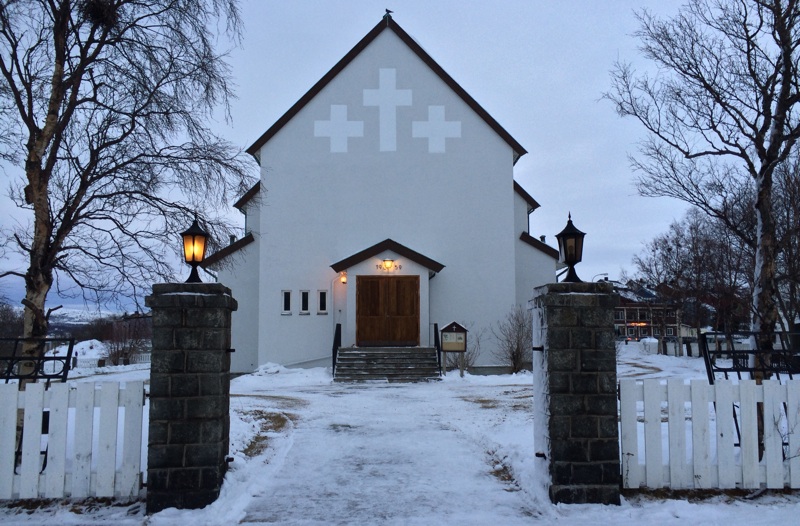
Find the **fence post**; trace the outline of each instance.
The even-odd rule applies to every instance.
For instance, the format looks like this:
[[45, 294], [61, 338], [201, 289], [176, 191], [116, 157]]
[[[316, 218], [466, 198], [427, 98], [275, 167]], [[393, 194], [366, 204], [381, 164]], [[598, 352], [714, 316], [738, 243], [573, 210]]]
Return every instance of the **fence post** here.
[[229, 288], [217, 283], [154, 284], [152, 295], [146, 298], [146, 305], [152, 309], [153, 328], [151, 362], [148, 453], [147, 514], [155, 513], [169, 507], [185, 509], [202, 508], [218, 498], [225, 471], [229, 442], [230, 330], [232, 312], [237, 309], [237, 303], [232, 297]]
[[534, 444], [537, 458], [537, 468], [546, 469], [549, 482], [549, 496], [553, 503], [587, 503], [620, 504], [620, 462], [618, 441], [616, 359], [613, 315], [618, 299], [610, 283], [555, 283], [536, 288], [533, 303], [533, 345], [542, 351], [533, 353], [534, 387]]

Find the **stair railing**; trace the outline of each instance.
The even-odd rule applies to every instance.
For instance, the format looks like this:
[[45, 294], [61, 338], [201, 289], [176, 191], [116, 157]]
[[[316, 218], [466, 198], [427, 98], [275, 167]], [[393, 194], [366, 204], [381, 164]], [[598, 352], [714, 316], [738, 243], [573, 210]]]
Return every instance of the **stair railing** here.
[[434, 345], [436, 349], [437, 355], [437, 361], [439, 376], [442, 376], [442, 353], [438, 323], [433, 323], [434, 335]]
[[341, 345], [341, 323], [337, 323], [335, 326], [335, 330], [333, 342], [332, 347], [332, 376], [335, 376], [336, 365], [337, 359], [338, 351]]

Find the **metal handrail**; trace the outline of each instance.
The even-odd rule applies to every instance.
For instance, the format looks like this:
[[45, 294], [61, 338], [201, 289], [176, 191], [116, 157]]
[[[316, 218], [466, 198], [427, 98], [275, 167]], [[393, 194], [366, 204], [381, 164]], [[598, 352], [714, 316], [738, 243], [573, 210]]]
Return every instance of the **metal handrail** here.
[[[759, 372], [766, 378], [774, 378], [781, 381], [781, 374], [791, 379], [800, 374], [800, 333], [775, 332], [778, 338], [774, 345], [778, 348], [766, 349], [743, 348], [741, 340], [756, 341], [757, 333], [749, 332], [723, 333], [710, 332], [700, 335], [700, 349], [704, 359], [709, 383], [713, 385], [716, 379], [729, 379], [733, 377], [740, 379], [754, 379]], [[722, 365], [717, 362], [721, 359], [730, 359], [730, 365]], [[721, 342], [725, 342], [725, 349], [722, 348]]]
[[436, 348], [437, 356], [437, 361], [439, 376], [443, 375], [442, 374], [442, 353], [438, 323], [433, 323], [434, 335], [434, 347]]
[[335, 376], [336, 365], [338, 353], [338, 350], [341, 346], [341, 323], [337, 323], [335, 326], [335, 330], [333, 342], [332, 347], [332, 376]]
[[[48, 387], [52, 380], [66, 382], [72, 357], [75, 340], [71, 338], [0, 338], [0, 349], [7, 346], [2, 343], [10, 344], [11, 351], [0, 352], [0, 373], [5, 380], [6, 384], [14, 380], [23, 380], [36, 382], [40, 380], [45, 380]], [[66, 356], [44, 356], [49, 344], [57, 344], [68, 345]], [[21, 347], [24, 343], [34, 344], [36, 348], [36, 355], [22, 354]]]

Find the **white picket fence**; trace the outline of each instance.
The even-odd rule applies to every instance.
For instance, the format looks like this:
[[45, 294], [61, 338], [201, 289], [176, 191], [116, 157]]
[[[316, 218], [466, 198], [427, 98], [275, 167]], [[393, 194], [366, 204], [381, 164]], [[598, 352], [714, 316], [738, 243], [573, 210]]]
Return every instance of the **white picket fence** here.
[[[766, 381], [761, 386], [750, 380], [738, 382], [719, 381], [713, 386], [705, 380], [696, 380], [686, 383], [681, 379], [670, 379], [663, 383], [659, 379], [639, 380], [620, 380], [620, 437], [623, 487], [631, 488], [711, 489], [744, 488], [800, 488], [800, 379], [786, 382]], [[757, 421], [757, 406], [764, 403], [764, 457], [759, 461]], [[741, 441], [736, 432], [734, 410], [741, 434]]]
[[[141, 489], [142, 440], [144, 397], [143, 381], [121, 383], [115, 382], [65, 384], [53, 384], [46, 391], [43, 383], [29, 384], [22, 393], [16, 384], [0, 385], [0, 499], [112, 497], [123, 498], [136, 497]], [[24, 410], [24, 422], [20, 464], [15, 461], [17, 409]], [[49, 434], [42, 435], [43, 410], [49, 410]], [[42, 469], [46, 456], [46, 468]]]

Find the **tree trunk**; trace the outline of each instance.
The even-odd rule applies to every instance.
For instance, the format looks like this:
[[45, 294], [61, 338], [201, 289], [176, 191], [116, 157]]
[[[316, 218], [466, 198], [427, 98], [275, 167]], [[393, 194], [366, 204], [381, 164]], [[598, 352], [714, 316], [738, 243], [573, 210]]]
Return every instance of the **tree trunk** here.
[[[775, 299], [777, 292], [775, 285], [776, 264], [775, 257], [776, 250], [775, 227], [771, 201], [772, 193], [772, 178], [771, 173], [761, 174], [757, 182], [758, 194], [756, 204], [757, 228], [757, 242], [753, 299], [753, 314], [751, 326], [756, 338], [756, 348], [760, 351], [768, 351], [772, 349], [774, 334], [778, 317], [778, 311]], [[767, 352], [758, 352], [756, 356], [756, 369], [755, 378], [758, 383], [770, 376], [765, 370], [769, 365], [770, 360]]]

